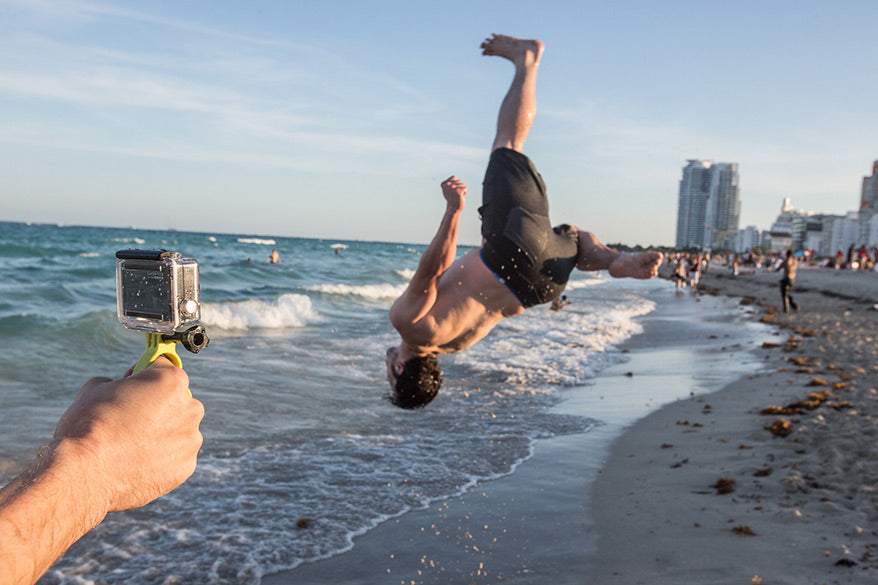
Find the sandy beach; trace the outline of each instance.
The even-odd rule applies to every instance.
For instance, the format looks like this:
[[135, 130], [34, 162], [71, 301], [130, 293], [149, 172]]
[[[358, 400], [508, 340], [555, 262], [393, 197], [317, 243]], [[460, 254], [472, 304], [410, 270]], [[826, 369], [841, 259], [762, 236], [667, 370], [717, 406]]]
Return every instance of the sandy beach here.
[[873, 464], [878, 453], [878, 313], [878, 274], [801, 268], [794, 292], [800, 311], [777, 315], [780, 297], [776, 272], [731, 276], [725, 268], [714, 267], [701, 283], [705, 291], [742, 297], [742, 303], [758, 306], [760, 318], [779, 327], [787, 341], [762, 347], [766, 368], [761, 372], [736, 381], [717, 393], [674, 403], [641, 420], [616, 441], [595, 485], [592, 506], [598, 543], [595, 583], [675, 583], [830, 584], [875, 583], [878, 578], [878, 475]]
[[[798, 584], [873, 583], [878, 575], [878, 516], [875, 468], [878, 401], [878, 275], [802, 268], [793, 292], [801, 311], [779, 315], [778, 273], [734, 276], [717, 265], [703, 279], [699, 296], [686, 291], [645, 320], [645, 331], [623, 345], [631, 360], [603, 371], [592, 386], [574, 390], [557, 410], [612, 421], [588, 432], [538, 441], [534, 454], [510, 476], [477, 485], [466, 494], [396, 518], [357, 538], [350, 552], [263, 578], [266, 584], [361, 583], [441, 584], [500, 583]], [[723, 340], [740, 334], [750, 323], [754, 329], [748, 342], [726, 344]], [[774, 414], [759, 414], [768, 407], [787, 407]]]

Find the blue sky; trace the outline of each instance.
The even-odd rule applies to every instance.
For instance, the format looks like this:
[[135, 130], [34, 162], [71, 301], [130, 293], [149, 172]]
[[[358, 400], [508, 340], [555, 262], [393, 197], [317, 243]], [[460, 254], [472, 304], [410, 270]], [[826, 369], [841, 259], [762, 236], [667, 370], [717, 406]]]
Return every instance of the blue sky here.
[[673, 244], [678, 183], [688, 157], [740, 163], [742, 224], [768, 228], [786, 196], [800, 209], [841, 214], [857, 208], [862, 180], [878, 157], [878, 2], [741, 1], [736, 3], [661, 1], [364, 1], [136, 2], [0, 0], [0, 219], [272, 235], [415, 242], [431, 240], [444, 208], [439, 182], [454, 173], [471, 187], [461, 227], [461, 243], [477, 243], [480, 186], [500, 102], [512, 76], [511, 64], [481, 55], [477, 46], [491, 31], [544, 40], [547, 46], [539, 78], [537, 119], [525, 148], [548, 183], [553, 222], [569, 222], [594, 231], [603, 242]]

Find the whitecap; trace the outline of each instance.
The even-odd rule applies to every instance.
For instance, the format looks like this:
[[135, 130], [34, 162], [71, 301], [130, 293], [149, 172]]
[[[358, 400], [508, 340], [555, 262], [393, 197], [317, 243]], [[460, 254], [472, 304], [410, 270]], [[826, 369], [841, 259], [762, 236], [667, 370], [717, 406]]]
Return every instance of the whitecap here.
[[406, 285], [380, 284], [354, 285], [342, 284], [322, 284], [304, 287], [309, 291], [327, 294], [357, 296], [370, 299], [380, 299], [397, 298], [405, 291]]
[[123, 243], [127, 243], [144, 244], [145, 240], [141, 238], [137, 237], [133, 237], [131, 238], [113, 238], [113, 242]]
[[592, 286], [605, 284], [610, 280], [601, 273], [584, 273], [576, 277], [569, 280], [565, 288], [566, 291], [570, 291], [584, 288]]
[[205, 303], [202, 309], [202, 320], [206, 325], [230, 330], [254, 328], [262, 328], [275, 329], [300, 327], [319, 320], [319, 316], [313, 308], [310, 298], [304, 295], [294, 294], [284, 294], [273, 303], [257, 300], [248, 300], [236, 302]]
[[276, 245], [276, 241], [274, 239], [252, 238], [237, 238], [237, 242], [242, 243], [254, 244], [261, 245]]
[[394, 270], [394, 273], [403, 278], [404, 280], [409, 281], [414, 277], [415, 271], [414, 269], [400, 269], [398, 270]]

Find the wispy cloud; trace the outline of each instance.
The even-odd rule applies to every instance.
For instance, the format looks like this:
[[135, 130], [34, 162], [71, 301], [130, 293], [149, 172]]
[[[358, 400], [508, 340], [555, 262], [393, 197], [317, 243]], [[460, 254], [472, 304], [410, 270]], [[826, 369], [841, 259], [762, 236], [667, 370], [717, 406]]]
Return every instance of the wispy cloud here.
[[90, 2], [78, 0], [67, 0], [60, 2], [53, 0], [0, 0], [0, 7], [16, 11], [22, 14], [34, 16], [45, 24], [54, 23], [80, 24], [114, 20], [144, 23], [167, 29], [175, 30], [260, 46], [273, 46], [288, 45], [288, 42], [236, 33], [220, 28], [206, 26], [187, 21], [166, 18], [152, 13], [125, 8], [109, 3]]
[[[7, 119], [3, 142], [87, 150], [167, 159], [319, 170], [337, 167], [337, 159], [322, 160], [323, 155], [359, 156], [372, 163], [360, 165], [360, 172], [389, 172], [374, 164], [377, 155], [392, 155], [404, 161], [442, 155], [458, 160], [483, 156], [481, 149], [420, 139], [408, 132], [410, 124], [442, 109], [438, 101], [383, 70], [363, 66], [325, 48], [243, 36], [90, 2], [71, 2], [52, 17], [82, 22], [117, 18], [135, 20], [163, 28], [198, 32], [203, 38], [188, 38], [183, 47], [175, 37], [157, 45], [167, 47], [148, 53], [121, 43], [97, 46], [88, 41], [66, 42], [33, 32], [12, 34], [0, 48], [0, 99], [42, 102], [44, 110], [74, 105], [78, 115], [65, 118], [66, 140], [42, 138], [58, 133], [42, 115], [16, 116], [17, 133], [10, 131], [13, 121]], [[131, 147], [127, 137], [114, 139], [110, 112], [129, 130], [141, 126], [138, 147]], [[178, 118], [181, 123], [171, 132], [150, 123], [160, 110]], [[51, 12], [50, 3], [16, 3], [33, 12]], [[238, 148], [207, 147], [216, 140], [238, 144]], [[76, 125], [83, 125], [77, 136]]]

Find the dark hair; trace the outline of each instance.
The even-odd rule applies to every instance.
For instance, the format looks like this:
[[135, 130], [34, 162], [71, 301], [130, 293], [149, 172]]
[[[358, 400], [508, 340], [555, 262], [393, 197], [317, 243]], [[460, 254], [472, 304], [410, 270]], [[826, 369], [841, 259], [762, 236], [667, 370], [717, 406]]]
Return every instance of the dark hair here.
[[393, 404], [401, 408], [410, 409], [424, 407], [435, 398], [441, 385], [442, 377], [435, 355], [414, 357], [404, 362], [404, 371], [397, 376], [396, 382], [390, 399]]

